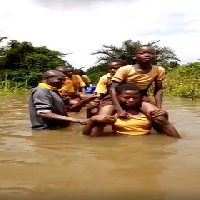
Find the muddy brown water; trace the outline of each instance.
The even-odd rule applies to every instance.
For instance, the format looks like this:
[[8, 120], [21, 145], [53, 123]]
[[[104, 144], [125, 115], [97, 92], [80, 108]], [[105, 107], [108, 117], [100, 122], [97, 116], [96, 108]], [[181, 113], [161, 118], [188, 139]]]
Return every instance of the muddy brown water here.
[[[90, 138], [81, 134], [81, 125], [74, 124], [67, 128], [61, 130], [51, 131], [31, 131], [30, 127], [27, 108], [27, 96], [15, 96], [11, 97], [0, 97], [0, 175], [0, 200], [13, 199], [75, 199], [110, 199], [157, 199], [161, 200], [182, 199], [200, 199], [200, 100], [193, 102], [189, 99], [173, 98], [164, 98], [164, 108], [168, 110], [170, 114], [170, 119], [173, 124], [178, 130], [182, 137], [180, 140], [161, 135], [139, 136], [129, 136]], [[77, 115], [84, 117], [85, 113], [84, 110]]]

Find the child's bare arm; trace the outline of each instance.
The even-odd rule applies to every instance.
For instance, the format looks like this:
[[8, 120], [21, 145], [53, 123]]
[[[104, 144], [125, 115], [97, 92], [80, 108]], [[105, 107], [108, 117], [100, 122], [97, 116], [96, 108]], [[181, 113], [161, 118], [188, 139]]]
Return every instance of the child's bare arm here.
[[120, 83], [113, 81], [112, 80], [112, 84], [110, 89], [110, 93], [112, 101], [117, 111], [117, 114], [122, 117], [124, 117], [128, 116], [128, 113], [121, 108], [123, 107], [121, 107], [117, 98], [116, 92], [115, 90], [118, 85], [120, 85]]
[[160, 108], [162, 107], [162, 102], [163, 94], [162, 85], [162, 81], [155, 81], [154, 96], [156, 103], [157, 107]]

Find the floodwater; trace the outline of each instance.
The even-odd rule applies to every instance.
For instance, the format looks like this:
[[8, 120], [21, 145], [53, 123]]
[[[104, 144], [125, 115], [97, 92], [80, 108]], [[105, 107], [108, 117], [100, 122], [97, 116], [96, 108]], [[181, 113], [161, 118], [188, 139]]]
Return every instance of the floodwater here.
[[[165, 200], [178, 199], [185, 200], [200, 199], [200, 101], [193, 102], [189, 99], [173, 98], [165, 98], [164, 103], [164, 108], [168, 110], [170, 114], [170, 119], [181, 135], [183, 139], [176, 139], [168, 137], [164, 135], [134, 136], [123, 136], [92, 138], [81, 135], [81, 125], [75, 124], [68, 128], [54, 131], [31, 131], [30, 127], [27, 108], [27, 96], [15, 96], [11, 97], [0, 97], [0, 166], [0, 200], [13, 199], [27, 200], [32, 199], [67, 199], [72, 200], [79, 199], [120, 200], [124, 199]], [[84, 116], [86, 112], [82, 111], [78, 116]]]

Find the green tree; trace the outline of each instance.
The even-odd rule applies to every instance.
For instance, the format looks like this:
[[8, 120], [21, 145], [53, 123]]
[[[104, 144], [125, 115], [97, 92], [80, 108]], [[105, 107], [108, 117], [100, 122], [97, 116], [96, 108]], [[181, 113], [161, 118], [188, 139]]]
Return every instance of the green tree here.
[[[92, 67], [91, 68], [87, 70], [87, 74], [92, 77], [93, 82], [97, 82], [96, 77], [97, 77], [101, 74], [105, 74], [107, 70], [106, 66], [109, 61], [115, 59], [121, 59], [125, 60], [130, 64], [134, 64], [137, 62], [132, 58], [134, 54], [136, 49], [141, 46], [143, 46], [142, 42], [138, 40], [138, 41], [127, 40], [122, 43], [121, 47], [117, 47], [113, 45], [103, 45], [103, 48], [92, 53], [92, 55], [97, 55], [97, 65]], [[156, 57], [154, 64], [162, 65], [168, 71], [179, 66], [178, 61], [180, 61], [177, 57], [175, 53], [171, 48], [167, 47], [166, 46], [162, 47], [158, 45], [159, 41], [152, 41], [144, 45], [149, 45], [151, 46], [155, 49]]]
[[[47, 70], [52, 69], [59, 65], [65, 65], [66, 61], [62, 59], [65, 54], [58, 51], [51, 50], [44, 46], [40, 47], [35, 47], [29, 42], [23, 41], [25, 42], [19, 42], [15, 40], [12, 40], [7, 43], [7, 46], [3, 47], [0, 52], [0, 71], [1, 69], [0, 79], [4, 81], [4, 76], [11, 81], [11, 86], [17, 84], [19, 87], [24, 86], [35, 86], [40, 78], [42, 73]], [[1, 37], [0, 40], [1, 43]]]

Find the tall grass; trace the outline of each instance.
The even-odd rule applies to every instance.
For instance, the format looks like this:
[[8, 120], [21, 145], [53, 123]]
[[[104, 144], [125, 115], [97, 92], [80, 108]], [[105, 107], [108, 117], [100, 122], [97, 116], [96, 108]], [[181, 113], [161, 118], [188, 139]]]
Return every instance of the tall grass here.
[[17, 82], [11, 81], [13, 80], [8, 80], [8, 75], [6, 72], [5, 79], [1, 81], [0, 82], [0, 94], [1, 96], [4, 95], [21, 94], [28, 94], [30, 90], [31, 89], [27, 86], [27, 82], [23, 83]]
[[198, 62], [194, 63], [190, 63], [186, 65], [180, 67], [167, 74], [166, 80], [164, 83], [165, 94], [167, 95], [174, 96], [184, 97], [188, 98], [192, 98], [193, 100], [197, 98], [200, 98], [200, 63]]

